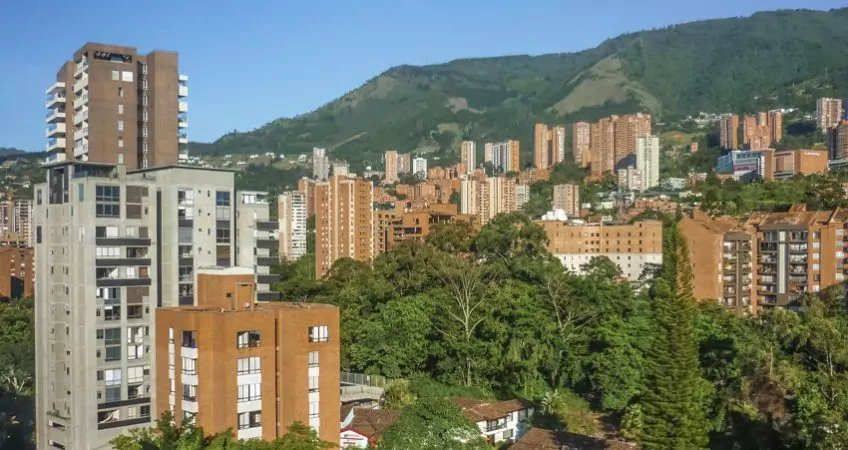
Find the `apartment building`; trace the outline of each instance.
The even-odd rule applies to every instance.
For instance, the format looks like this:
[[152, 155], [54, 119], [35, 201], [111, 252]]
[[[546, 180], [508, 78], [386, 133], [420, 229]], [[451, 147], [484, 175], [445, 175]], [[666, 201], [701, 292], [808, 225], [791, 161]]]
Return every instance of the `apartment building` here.
[[526, 205], [530, 199], [530, 184], [516, 184], [515, 187], [516, 209], [520, 211], [524, 211]]
[[564, 161], [565, 155], [565, 128], [561, 126], [556, 126], [550, 127], [546, 124], [536, 123], [534, 129], [534, 166], [539, 169], [546, 169]]
[[727, 149], [734, 150], [739, 149], [739, 116], [734, 114], [725, 116], [720, 119], [720, 145], [722, 149]]
[[641, 189], [646, 190], [654, 187], [659, 186], [660, 156], [660, 142], [658, 137], [654, 136], [647, 136], [636, 138], [636, 168], [640, 173], [642, 178]]
[[336, 176], [349, 176], [350, 172], [348, 163], [343, 161], [340, 161], [332, 163], [332, 174]]
[[716, 301], [738, 315], [757, 314], [758, 307], [756, 296], [758, 279], [753, 263], [756, 259], [755, 236], [741, 227], [737, 220], [726, 218], [715, 219], [696, 209], [692, 216], [684, 216], [678, 224], [678, 228], [689, 244], [689, 257], [693, 275], [693, 295], [697, 300]]
[[[488, 142], [484, 144], [484, 162], [488, 162], [493, 163], [494, 161], [494, 144], [490, 142]], [[473, 174], [473, 169], [472, 172]]]
[[640, 170], [639, 170], [631, 166], [624, 169], [618, 169], [616, 181], [619, 190], [624, 191], [631, 191], [640, 192], [644, 190], [643, 185], [643, 176]]
[[9, 245], [23, 247], [33, 247], [34, 243], [33, 210], [33, 201], [29, 199], [15, 199], [11, 198], [6, 200], [0, 201], [0, 241], [5, 245]]
[[[498, 176], [493, 177], [462, 180], [460, 188], [460, 214], [476, 216], [481, 225], [485, 225], [498, 214], [519, 211], [519, 197], [516, 179], [511, 177]], [[522, 195], [530, 196], [526, 191], [522, 190]]]
[[587, 122], [578, 122], [573, 125], [572, 150], [575, 163], [580, 167], [583, 168], [587, 167], [591, 161], [590, 149], [591, 137], [591, 125]]
[[[681, 221], [681, 229], [690, 242], [698, 242], [697, 250], [692, 250], [695, 291], [698, 298], [716, 298], [726, 306], [738, 312], [758, 313], [764, 308], [787, 305], [805, 293], [818, 292], [835, 284], [844, 283], [846, 275], [845, 261], [848, 243], [845, 236], [848, 225], [848, 212], [840, 209], [829, 211], [807, 211], [805, 205], [794, 205], [788, 212], [770, 213], [755, 213], [745, 223], [729, 218], [712, 218], [702, 215]], [[717, 291], [717, 283], [722, 289]]]
[[817, 128], [825, 133], [829, 130], [836, 127], [840, 122], [846, 109], [842, 99], [828, 98], [821, 98], [817, 100], [816, 117]]
[[374, 232], [373, 187], [371, 182], [360, 178], [332, 176], [327, 182], [316, 183], [315, 190], [316, 230], [316, 279], [322, 279], [339, 258], [351, 258], [358, 261], [369, 262], [375, 255]]
[[600, 178], [605, 174], [615, 171], [615, 123], [618, 118], [616, 115], [611, 117], [602, 119], [598, 122], [590, 125], [590, 133], [591, 174], [593, 178]]
[[762, 112], [749, 116], [745, 116], [743, 120], [743, 144], [745, 148], [755, 150], [772, 148], [774, 144], [779, 143], [782, 139], [783, 127], [782, 112], [775, 110], [774, 111]]
[[298, 187], [297, 191], [303, 195], [305, 206], [306, 204], [306, 217], [309, 218], [315, 215], [315, 204], [314, 200], [315, 196], [315, 180], [304, 177], [298, 181]]
[[471, 174], [476, 167], [476, 143], [473, 141], [462, 141], [460, 149], [460, 159], [465, 168], [464, 174]]
[[302, 192], [290, 191], [278, 196], [279, 246], [279, 257], [285, 261], [295, 261], [307, 253], [307, 210], [306, 197]]
[[280, 263], [279, 248], [279, 223], [277, 219], [272, 220], [270, 216], [269, 193], [261, 191], [238, 191], [235, 195], [237, 201], [235, 223], [237, 231], [235, 235], [236, 255], [231, 264], [250, 269], [255, 273], [255, 292], [257, 300], [264, 301], [280, 300], [280, 293], [272, 290], [272, 284], [280, 280], [280, 275], [271, 273], [271, 269]]
[[178, 163], [178, 155], [187, 149], [188, 78], [178, 72], [178, 57], [176, 53], [161, 51], [139, 54], [135, 48], [87, 42], [58, 71], [55, 81], [47, 90], [46, 109], [47, 164], [75, 160], [96, 163], [125, 165], [130, 170]]
[[0, 246], [0, 298], [14, 299], [17, 298], [31, 298], [34, 293], [33, 288], [35, 279], [34, 274], [34, 252], [32, 248], [23, 248], [7, 246]]
[[848, 160], [848, 119], [840, 122], [837, 126], [827, 131], [827, 140], [829, 155], [829, 159], [832, 161], [837, 161]]
[[626, 115], [618, 117], [614, 120], [614, 158], [613, 167], [616, 169], [632, 165], [637, 151], [637, 140], [640, 138], [650, 136], [652, 127], [652, 117], [648, 114], [638, 113], [631, 115]]
[[580, 217], [580, 213], [581, 209], [580, 205], [579, 186], [575, 184], [567, 183], [568, 184], [554, 185], [553, 188], [553, 194], [552, 209], [557, 210], [555, 209], [563, 210], [569, 218], [573, 218]]
[[299, 421], [314, 428], [323, 440], [333, 442], [339, 440], [340, 390], [340, 344], [339, 309], [333, 306], [313, 303], [253, 303], [254, 275], [248, 268], [213, 268], [198, 270], [198, 305], [158, 309], [156, 313], [155, 336], [156, 355], [155, 414], [171, 410], [176, 419], [191, 418], [209, 434], [232, 429], [237, 438], [273, 440], [286, 434], [289, 425]]
[[774, 158], [774, 179], [787, 179], [799, 174], [807, 175], [816, 174], [825, 174], [828, 170], [828, 152], [825, 150], [803, 149], [794, 150], [778, 151], [773, 152]]
[[422, 157], [417, 157], [412, 160], [412, 174], [419, 178], [419, 179], [426, 180], [427, 176], [427, 160]]
[[46, 183], [35, 185], [35, 268], [36, 340], [37, 438], [40, 448], [91, 449], [107, 448], [109, 440], [133, 427], [151, 423], [156, 375], [149, 369], [156, 355], [147, 331], [155, 325], [152, 310], [164, 306], [195, 305], [196, 269], [212, 265], [229, 266], [238, 264], [239, 255], [259, 250], [244, 251], [236, 242], [241, 236], [254, 234], [255, 229], [238, 229], [251, 214], [238, 212], [232, 171], [169, 166], [127, 172], [125, 166], [73, 161], [46, 166]]
[[393, 150], [385, 152], [384, 158], [385, 164], [385, 175], [384, 184], [390, 184], [398, 182], [399, 177], [398, 164], [399, 166], [398, 156], [398, 152]]
[[662, 223], [658, 221], [639, 221], [632, 224], [620, 224], [612, 225], [600, 223], [592, 224], [571, 223], [557, 220], [540, 220], [536, 221], [546, 232], [549, 240], [548, 251], [560, 260], [566, 269], [577, 274], [584, 274], [583, 266], [596, 257], [606, 257], [620, 268], [623, 277], [631, 281], [637, 281], [647, 266], [662, 264]]
[[503, 142], [487, 143], [487, 152], [491, 143], [491, 160], [496, 171], [504, 173], [513, 172], [518, 172], [521, 170], [520, 161], [520, 143], [516, 140], [501, 141]]
[[317, 180], [326, 180], [329, 175], [329, 158], [325, 148], [314, 147], [312, 152], [313, 178]]

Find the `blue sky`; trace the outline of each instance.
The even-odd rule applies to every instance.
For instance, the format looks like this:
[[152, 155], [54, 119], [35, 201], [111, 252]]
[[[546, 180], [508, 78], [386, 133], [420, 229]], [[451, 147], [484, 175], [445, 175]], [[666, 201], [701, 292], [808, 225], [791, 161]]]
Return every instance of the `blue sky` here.
[[87, 41], [134, 46], [144, 53], [155, 48], [180, 52], [181, 72], [189, 75], [190, 139], [208, 142], [231, 130], [248, 131], [276, 118], [305, 113], [359, 86], [362, 82], [395, 65], [436, 63], [467, 57], [576, 51], [597, 45], [605, 39], [626, 32], [701, 19], [747, 15], [759, 10], [795, 8], [826, 9], [846, 6], [846, 0], [712, 0], [701, 2], [674, 0], [596, 0], [585, 2], [566, 0], [246, 0], [152, 0], [133, 2], [94, 0], [8, 0], [0, 15], [0, 145], [36, 150], [43, 146], [44, 89], [53, 81], [59, 66]]

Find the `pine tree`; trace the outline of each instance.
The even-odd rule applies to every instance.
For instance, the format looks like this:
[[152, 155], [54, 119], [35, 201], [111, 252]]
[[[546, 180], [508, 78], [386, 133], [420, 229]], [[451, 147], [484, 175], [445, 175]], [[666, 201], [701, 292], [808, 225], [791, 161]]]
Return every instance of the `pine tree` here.
[[708, 423], [706, 418], [704, 395], [707, 390], [706, 382], [701, 375], [698, 344], [695, 327], [696, 311], [692, 293], [692, 276], [689, 264], [688, 249], [684, 238], [675, 232], [670, 240], [674, 270], [664, 270], [663, 277], [654, 284], [652, 292], [655, 321], [655, 333], [647, 357], [646, 383], [641, 403], [643, 413], [642, 446], [648, 450], [685, 450], [706, 448], [708, 441]]

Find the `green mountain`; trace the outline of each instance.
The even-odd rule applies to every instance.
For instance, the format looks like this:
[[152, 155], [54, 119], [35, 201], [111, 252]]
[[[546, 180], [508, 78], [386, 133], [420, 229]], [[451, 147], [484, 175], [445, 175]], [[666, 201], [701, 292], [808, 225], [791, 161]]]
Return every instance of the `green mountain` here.
[[276, 120], [250, 132], [233, 132], [210, 144], [194, 144], [192, 151], [200, 154], [255, 153], [270, 151], [294, 154], [309, 152], [313, 146], [327, 147], [333, 157], [345, 159], [357, 166], [379, 163], [384, 149], [426, 152], [447, 160], [457, 159], [459, 139], [489, 140], [510, 138], [521, 139], [523, 152], [528, 155], [532, 142], [532, 126], [537, 121], [566, 124], [580, 119], [596, 119], [606, 114], [650, 111], [665, 123], [696, 112], [748, 112], [777, 106], [813, 109], [816, 97], [848, 94], [848, 8], [828, 11], [784, 11], [757, 13], [750, 17], [702, 21], [624, 35], [603, 42], [599, 47], [575, 53], [467, 59], [436, 65], [395, 67], [370, 80], [362, 86], [309, 113], [294, 118]]

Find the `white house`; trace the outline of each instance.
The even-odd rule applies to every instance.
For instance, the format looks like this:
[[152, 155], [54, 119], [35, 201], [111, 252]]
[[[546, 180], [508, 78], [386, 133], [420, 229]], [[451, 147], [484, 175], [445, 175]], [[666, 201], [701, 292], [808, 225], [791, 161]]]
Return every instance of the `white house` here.
[[482, 436], [492, 443], [509, 442], [514, 442], [521, 437], [530, 427], [529, 420], [535, 410], [529, 402], [518, 399], [496, 402], [491, 402], [467, 398], [454, 398], [450, 401], [460, 407], [464, 415], [477, 424]]

